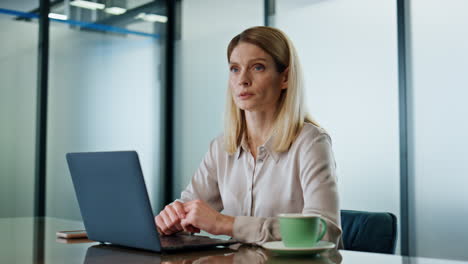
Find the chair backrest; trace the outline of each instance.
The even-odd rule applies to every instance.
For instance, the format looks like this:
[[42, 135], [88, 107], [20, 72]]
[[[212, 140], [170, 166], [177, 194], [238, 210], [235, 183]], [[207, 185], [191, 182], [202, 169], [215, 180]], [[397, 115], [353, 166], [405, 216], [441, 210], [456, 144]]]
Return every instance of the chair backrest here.
[[342, 236], [345, 250], [363, 251], [368, 252], [394, 254], [395, 250], [397, 234], [397, 221], [396, 216], [390, 213], [381, 213], [345, 210], [341, 210], [341, 220], [343, 232]]

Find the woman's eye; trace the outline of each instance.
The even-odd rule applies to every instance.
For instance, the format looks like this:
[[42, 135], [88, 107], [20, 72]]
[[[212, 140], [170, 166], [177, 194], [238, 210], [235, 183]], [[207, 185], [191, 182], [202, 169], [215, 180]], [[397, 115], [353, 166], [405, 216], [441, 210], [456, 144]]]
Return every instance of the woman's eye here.
[[255, 65], [254, 68], [256, 71], [261, 71], [265, 69], [266, 68], [262, 65], [258, 64], [259, 65]]
[[239, 71], [239, 69], [235, 67], [231, 67], [230, 70], [230, 71], [235, 73]]

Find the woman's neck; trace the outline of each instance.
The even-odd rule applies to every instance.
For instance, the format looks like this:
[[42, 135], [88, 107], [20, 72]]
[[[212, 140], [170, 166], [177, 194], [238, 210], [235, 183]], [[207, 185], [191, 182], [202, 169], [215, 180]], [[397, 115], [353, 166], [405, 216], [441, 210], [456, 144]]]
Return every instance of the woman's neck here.
[[246, 111], [245, 113], [247, 130], [247, 134], [249, 146], [253, 154], [257, 153], [256, 152], [256, 147], [263, 145], [267, 141], [274, 123], [275, 119], [275, 114], [273, 111], [269, 112], [250, 112]]

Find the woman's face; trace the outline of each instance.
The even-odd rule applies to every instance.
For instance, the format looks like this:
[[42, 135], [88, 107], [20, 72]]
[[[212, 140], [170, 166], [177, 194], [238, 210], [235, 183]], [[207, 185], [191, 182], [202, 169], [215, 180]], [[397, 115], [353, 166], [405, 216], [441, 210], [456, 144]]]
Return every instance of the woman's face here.
[[278, 73], [273, 58], [263, 50], [257, 46], [249, 43], [241, 42], [234, 48], [231, 54], [230, 61], [229, 87], [235, 103], [241, 109], [247, 111], [275, 111], [282, 90], [287, 88], [287, 70], [282, 73]]

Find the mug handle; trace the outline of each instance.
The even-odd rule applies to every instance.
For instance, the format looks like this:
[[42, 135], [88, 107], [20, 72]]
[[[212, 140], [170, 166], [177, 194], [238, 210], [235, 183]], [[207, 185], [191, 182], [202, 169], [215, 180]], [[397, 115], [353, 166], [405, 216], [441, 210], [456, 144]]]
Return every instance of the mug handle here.
[[326, 221], [321, 218], [320, 219], [320, 220], [322, 224], [322, 231], [319, 236], [318, 241], [321, 241], [324, 236], [325, 235], [327, 230], [327, 226]]

